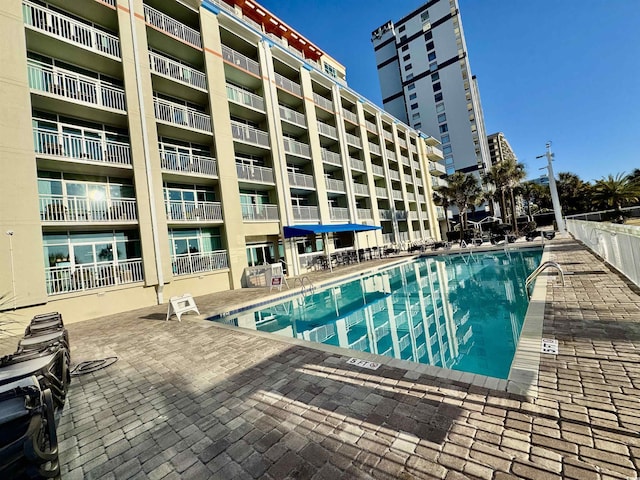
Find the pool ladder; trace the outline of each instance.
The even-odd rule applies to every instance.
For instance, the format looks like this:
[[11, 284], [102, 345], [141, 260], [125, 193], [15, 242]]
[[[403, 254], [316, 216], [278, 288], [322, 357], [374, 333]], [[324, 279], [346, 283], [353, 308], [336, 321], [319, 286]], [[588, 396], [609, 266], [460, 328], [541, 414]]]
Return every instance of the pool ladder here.
[[294, 281], [293, 288], [296, 288], [299, 282], [301, 288], [300, 292], [300, 296], [298, 299], [298, 304], [302, 305], [306, 303], [306, 296], [315, 292], [315, 287], [311, 281], [307, 275], [303, 277], [297, 277]]
[[565, 285], [564, 278], [564, 273], [560, 265], [556, 262], [551, 261], [547, 261], [538, 266], [527, 278], [525, 283], [525, 287], [528, 295], [530, 295], [529, 291], [529, 287], [531, 283], [535, 280], [540, 273], [546, 269], [550, 267], [557, 269], [560, 275], [563, 287]]

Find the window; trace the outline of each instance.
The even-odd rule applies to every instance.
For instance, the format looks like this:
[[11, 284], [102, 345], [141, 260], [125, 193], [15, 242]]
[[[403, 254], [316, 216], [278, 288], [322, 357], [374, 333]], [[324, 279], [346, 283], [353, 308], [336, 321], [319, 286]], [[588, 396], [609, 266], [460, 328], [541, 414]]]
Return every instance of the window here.
[[412, 93], [411, 95], [410, 93], [409, 100], [415, 100], [417, 98], [417, 94], [416, 93]]
[[434, 93], [435, 92], [440, 91], [442, 89], [441, 84], [440, 82], [437, 82], [432, 85]]
[[433, 37], [432, 32], [433, 31], [429, 31], [425, 33], [424, 37], [426, 41], [432, 40]]
[[418, 111], [417, 113], [413, 113], [412, 116], [412, 120], [415, 120], [420, 118], [420, 114]]
[[449, 133], [441, 136], [441, 143], [444, 144], [449, 143], [450, 141]]
[[330, 65], [326, 63], [324, 65], [324, 71], [329, 75], [335, 78], [337, 75], [336, 69], [331, 65]]
[[404, 70], [405, 68], [405, 71], [411, 70], [412, 68], [412, 64], [410, 63], [406, 65], [405, 64]]
[[439, 102], [443, 100], [443, 96], [441, 92], [439, 92], [434, 95], [434, 100], [435, 102]]
[[451, 155], [446, 155], [445, 158], [445, 164], [448, 165], [453, 165], [454, 163], [453, 156]]
[[408, 50], [409, 49], [409, 45], [404, 45], [401, 47], [401, 51], [404, 52]]
[[405, 42], [407, 40], [407, 36], [406, 35], [402, 35], [400, 38], [400, 42]]
[[444, 103], [438, 103], [436, 106], [436, 111], [437, 113], [441, 113], [444, 112], [445, 108]]
[[412, 83], [407, 86], [407, 90], [413, 90], [415, 89], [415, 85], [416, 84]]
[[437, 62], [431, 62], [429, 65], [429, 70], [432, 71], [433, 71], [437, 70], [438, 66]]
[[408, 54], [403, 57], [403, 61], [408, 61], [410, 58], [410, 54]]
[[432, 81], [436, 81], [440, 79], [439, 74], [439, 72], [437, 72], [431, 75], [431, 79]]
[[448, 126], [446, 123], [439, 126], [439, 132], [442, 133], [446, 133], [448, 130]]
[[431, 41], [426, 44], [426, 47], [427, 51], [433, 50], [435, 48], [434, 46], [434, 42]]
[[414, 110], [418, 108], [419, 107], [418, 103], [413, 103], [415, 104], [412, 104], [410, 108], [412, 109], [410, 110]]
[[442, 148], [443, 154], [450, 154], [452, 153], [452, 149], [451, 145], [447, 145]]
[[401, 33], [405, 31], [406, 30], [406, 26], [404, 25], [403, 25], [399, 27], [398, 30]]
[[442, 123], [446, 121], [446, 114], [444, 113], [440, 114], [439, 114], [437, 118], [438, 122], [438, 123]]
[[431, 52], [429, 53], [428, 54], [428, 58], [429, 62], [436, 60], [436, 54], [435, 52]]
[[451, 175], [455, 173], [455, 167], [451, 166], [452, 167], [446, 167], [446, 169], [447, 175]]
[[422, 126], [421, 122], [417, 122], [419, 123], [415, 123], [414, 126], [415, 129], [420, 129]]
[[429, 20], [429, 15], [428, 11], [425, 11], [421, 13], [421, 21], [424, 22]]
[[406, 81], [412, 80], [414, 75], [412, 74], [414, 73], [410, 73], [406, 75]]

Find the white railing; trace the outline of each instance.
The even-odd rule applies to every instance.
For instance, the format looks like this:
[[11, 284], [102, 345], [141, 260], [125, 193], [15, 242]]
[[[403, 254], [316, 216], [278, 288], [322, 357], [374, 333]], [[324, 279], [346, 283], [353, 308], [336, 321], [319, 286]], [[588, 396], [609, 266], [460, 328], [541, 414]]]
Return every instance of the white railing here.
[[214, 177], [218, 176], [216, 160], [214, 158], [190, 154], [164, 150], [161, 144], [160, 151], [161, 167], [166, 170], [176, 172], [180, 172], [204, 175]]
[[275, 80], [276, 86], [281, 88], [297, 96], [302, 96], [301, 88], [299, 84], [291, 80], [276, 72], [275, 73]]
[[284, 150], [287, 153], [299, 156], [310, 158], [311, 154], [309, 145], [295, 140], [287, 137], [283, 137]]
[[58, 156], [86, 161], [94, 161], [120, 165], [131, 165], [131, 153], [129, 144], [105, 139], [103, 135], [99, 138], [92, 138], [77, 134], [64, 133], [38, 128], [33, 128], [35, 152], [39, 154]]
[[411, 165], [408, 157], [404, 156], [405, 155], [400, 155], [400, 159], [402, 164], [408, 166], [410, 166]]
[[380, 155], [382, 151], [380, 146], [371, 142], [368, 143], [370, 152], [375, 154]]
[[390, 150], [386, 150], [386, 155], [389, 160], [393, 161], [397, 161], [396, 153]]
[[284, 120], [304, 128], [307, 128], [305, 115], [292, 109], [282, 105], [279, 105], [279, 109], [281, 120]]
[[441, 176], [446, 174], [446, 170], [445, 166], [439, 163], [431, 161], [429, 161], [429, 171], [431, 175]]
[[330, 219], [339, 221], [344, 220], [349, 220], [349, 213], [348, 208], [338, 207], [332, 207], [329, 212], [330, 214]]
[[324, 109], [329, 111], [333, 113], [334, 112], [333, 105], [332, 101], [314, 92], [313, 97], [314, 103]]
[[241, 207], [243, 221], [248, 222], [280, 221], [279, 220], [278, 206], [265, 204], [261, 205], [249, 205], [243, 204]]
[[412, 168], [415, 170], [416, 170], [420, 171], [421, 169], [420, 163], [418, 161], [412, 160], [411, 163]]
[[405, 183], [412, 184], [413, 184], [413, 178], [412, 176], [408, 174], [404, 174], [404, 177]]
[[369, 195], [369, 192], [368, 187], [366, 184], [354, 183], [353, 185], [355, 194], [365, 195]]
[[235, 121], [231, 121], [232, 133], [233, 138], [244, 142], [264, 147], [269, 148], [269, 137], [268, 133], [251, 126]]
[[244, 180], [255, 182], [274, 184], [274, 180], [273, 169], [266, 167], [247, 165], [236, 162], [236, 167], [238, 178]]
[[406, 140], [400, 137], [398, 137], [398, 143], [399, 143], [401, 147], [407, 148], [407, 144]]
[[391, 178], [393, 180], [399, 181], [400, 179], [400, 175], [398, 171], [390, 169], [389, 172], [389, 178]]
[[195, 222], [223, 221], [221, 202], [200, 202], [188, 201], [170, 200], [164, 202], [167, 209], [167, 221]]
[[198, 130], [209, 133], [212, 132], [210, 116], [189, 107], [155, 97], [154, 100], [154, 111], [156, 119], [171, 124]]
[[377, 128], [376, 124], [368, 120], [365, 120], [365, 125], [367, 129], [373, 133], [377, 134], [378, 131]]
[[154, 27], [195, 47], [200, 48], [202, 47], [201, 37], [199, 32], [181, 23], [169, 16], [145, 4], [144, 7], [144, 11], [145, 21]]
[[351, 168], [357, 170], [361, 171], [365, 171], [365, 163], [361, 160], [353, 158], [350, 158], [350, 162]]
[[351, 145], [360, 148], [362, 148], [362, 142], [360, 138], [355, 135], [349, 133], [345, 133], [346, 137], [346, 142]]
[[401, 210], [397, 210], [399, 211], [395, 211], [395, 218], [398, 220], [406, 220], [408, 216], [408, 215], [407, 211]]
[[379, 216], [381, 220], [393, 220], [394, 216], [394, 214], [392, 210], [379, 210]]
[[432, 146], [427, 146], [426, 148], [427, 152], [427, 156], [430, 157], [434, 156], [438, 158], [439, 159], [443, 159], [444, 157], [442, 150]]
[[94, 264], [57, 267], [45, 267], [46, 286], [48, 295], [55, 295], [125, 284], [142, 282], [144, 278], [141, 258], [140, 259], [120, 260], [116, 262], [101, 262]]
[[417, 149], [416, 145], [415, 145], [411, 143], [409, 145], [409, 150], [413, 153], [417, 153]]
[[238, 15], [238, 11], [237, 13], [234, 6], [230, 5], [223, 0], [209, 0], [223, 9], [235, 15]]
[[325, 181], [326, 189], [330, 191], [336, 192], [345, 193], [345, 185], [344, 181], [330, 178], [325, 178]]
[[28, 64], [28, 74], [29, 84], [32, 89], [37, 91], [46, 92], [62, 97], [120, 111], [126, 111], [125, 93], [122, 88], [110, 83], [63, 69], [52, 67], [29, 59]]
[[309, 175], [291, 172], [288, 172], [289, 183], [291, 187], [301, 187], [311, 189], [315, 189], [315, 186], [313, 176]]
[[260, 111], [264, 112], [265, 108], [264, 103], [264, 99], [258, 95], [239, 88], [230, 84], [226, 84], [227, 95], [228, 99], [235, 103], [247, 106]]
[[411, 192], [407, 192], [406, 197], [407, 200], [413, 202], [417, 199], [416, 198], [415, 193]]
[[425, 196], [423, 194], [419, 194], [417, 195], [417, 199], [420, 203], [424, 203], [425, 201]]
[[137, 220], [136, 199], [119, 199], [97, 200], [81, 196], [69, 196], [46, 194], [39, 194], [41, 220], [47, 222], [125, 222]]
[[350, 111], [342, 107], [342, 111], [344, 118], [351, 122], [355, 124], [359, 124], [358, 123], [357, 115]]
[[375, 187], [375, 191], [376, 197], [381, 198], [388, 198], [388, 196], [387, 189], [382, 187]]
[[403, 200], [402, 191], [398, 190], [392, 190], [392, 196], [393, 200]]
[[358, 219], [372, 219], [372, 213], [371, 209], [365, 208], [358, 208], [357, 211], [357, 215]]
[[568, 232], [599, 256], [622, 273], [637, 286], [640, 286], [640, 227], [631, 225], [620, 225], [603, 222], [593, 222], [580, 220], [566, 219]]
[[25, 24], [37, 30], [71, 43], [117, 59], [121, 58], [120, 46], [118, 37], [105, 32], [94, 27], [70, 18], [62, 14], [27, 1], [23, 1], [23, 17]]
[[[616, 210], [610, 209], [594, 212], [590, 212], [579, 214], [570, 215], [566, 216], [566, 219], [581, 220], [599, 222], [604, 220], [611, 219], [616, 216], [611, 214]], [[624, 207], [620, 209], [624, 214], [629, 216], [636, 217], [640, 217], [640, 206], [635, 206], [631, 207]]]
[[243, 15], [242, 18], [244, 22], [250, 25], [260, 32], [262, 32], [262, 25], [245, 15]]
[[387, 234], [382, 234], [382, 239], [383, 243], [388, 244], [390, 244], [394, 243], [394, 234], [392, 233], [385, 233]]
[[323, 162], [328, 163], [334, 165], [341, 166], [342, 164], [341, 158], [340, 154], [331, 151], [324, 148], [322, 148], [321, 153], [321, 157]]
[[152, 72], [190, 86], [194, 87], [203, 91], [207, 91], [206, 75], [198, 70], [165, 57], [154, 52], [149, 52], [150, 68]]
[[226, 251], [214, 251], [212, 252], [205, 252], [181, 254], [172, 256], [172, 264], [173, 274], [177, 276], [224, 269], [229, 268], [228, 256]]
[[374, 164], [372, 164], [372, 173], [375, 175], [381, 176], [385, 176], [384, 167]]
[[255, 75], [260, 76], [260, 68], [259, 63], [226, 46], [227, 45], [222, 45], [222, 51], [223, 59], [231, 64], [243, 69]]
[[385, 139], [390, 141], [393, 142], [393, 134], [385, 130], [383, 130], [383, 136]]
[[294, 220], [307, 221], [318, 221], [319, 217], [318, 206], [293, 206], [293, 212]]
[[320, 121], [317, 121], [317, 125], [319, 133], [331, 138], [336, 139], [337, 139], [338, 135], [337, 133], [337, 129], [333, 126]]

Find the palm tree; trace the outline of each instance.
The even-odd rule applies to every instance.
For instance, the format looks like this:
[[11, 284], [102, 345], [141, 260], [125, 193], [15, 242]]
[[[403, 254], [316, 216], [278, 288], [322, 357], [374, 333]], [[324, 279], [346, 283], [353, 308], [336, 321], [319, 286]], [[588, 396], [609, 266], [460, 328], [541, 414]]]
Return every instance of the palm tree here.
[[436, 187], [434, 197], [437, 195], [448, 205], [455, 205], [458, 209], [460, 213], [461, 229], [463, 232], [466, 228], [466, 221], [467, 211], [481, 202], [484, 196], [477, 177], [471, 174], [467, 174], [460, 172], [456, 172], [447, 178], [447, 185], [440, 186]]
[[493, 185], [496, 190], [500, 192], [501, 199], [500, 206], [503, 217], [507, 215], [507, 205], [506, 196], [509, 194], [511, 215], [511, 222], [515, 231], [517, 228], [517, 220], [516, 215], [514, 190], [526, 176], [525, 167], [514, 158], [509, 158], [492, 165], [488, 172], [483, 175], [483, 181], [487, 184]]
[[640, 200], [640, 181], [637, 179], [623, 173], [619, 173], [615, 177], [610, 174], [606, 177], [597, 180], [593, 188], [593, 196], [594, 202], [601, 202], [607, 206], [615, 209], [616, 213], [620, 213], [622, 207]]

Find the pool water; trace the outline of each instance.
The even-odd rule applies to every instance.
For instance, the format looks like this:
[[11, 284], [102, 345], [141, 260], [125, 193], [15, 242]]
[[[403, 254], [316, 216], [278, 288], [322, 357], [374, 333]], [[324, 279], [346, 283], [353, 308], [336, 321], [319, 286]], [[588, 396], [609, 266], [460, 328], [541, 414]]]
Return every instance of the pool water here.
[[227, 324], [346, 348], [356, 351], [368, 352], [435, 366], [507, 379], [528, 305], [525, 282], [528, 275], [540, 264], [542, 249], [525, 250], [464, 254], [422, 258], [304, 295], [297, 295], [285, 301], [215, 320]]

